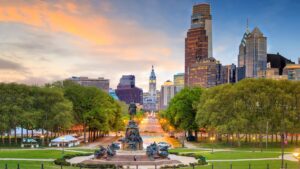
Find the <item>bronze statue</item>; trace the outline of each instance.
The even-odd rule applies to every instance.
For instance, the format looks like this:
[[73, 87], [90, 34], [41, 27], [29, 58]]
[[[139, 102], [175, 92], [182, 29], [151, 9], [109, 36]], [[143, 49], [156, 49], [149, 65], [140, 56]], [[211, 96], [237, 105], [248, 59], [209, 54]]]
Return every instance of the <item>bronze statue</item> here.
[[136, 111], [137, 107], [135, 104], [136, 103], [131, 102], [133, 103], [130, 103], [129, 107], [128, 111], [129, 109], [130, 119], [131, 120], [133, 120], [134, 115], [136, 115]]

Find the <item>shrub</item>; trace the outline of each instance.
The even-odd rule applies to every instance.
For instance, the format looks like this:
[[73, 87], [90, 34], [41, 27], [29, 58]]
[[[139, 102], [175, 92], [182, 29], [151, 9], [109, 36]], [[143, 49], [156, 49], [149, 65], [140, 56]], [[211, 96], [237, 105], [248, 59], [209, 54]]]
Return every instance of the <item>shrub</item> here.
[[72, 165], [63, 158], [58, 158], [60, 159], [57, 159], [53, 162], [57, 165], [65, 166], [69, 166]]

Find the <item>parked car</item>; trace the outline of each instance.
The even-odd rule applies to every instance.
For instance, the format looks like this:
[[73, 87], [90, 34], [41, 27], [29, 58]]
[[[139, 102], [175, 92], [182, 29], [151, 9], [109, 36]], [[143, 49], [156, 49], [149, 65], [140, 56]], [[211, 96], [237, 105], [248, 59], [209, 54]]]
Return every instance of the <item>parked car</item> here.
[[165, 142], [160, 142], [156, 144], [160, 147], [166, 147], [170, 148], [171, 146], [171, 145]]

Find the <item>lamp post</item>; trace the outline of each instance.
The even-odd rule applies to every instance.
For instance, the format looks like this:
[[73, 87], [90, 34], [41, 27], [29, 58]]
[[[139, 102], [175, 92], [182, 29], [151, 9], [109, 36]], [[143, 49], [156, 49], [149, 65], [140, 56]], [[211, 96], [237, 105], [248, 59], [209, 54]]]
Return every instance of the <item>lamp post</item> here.
[[42, 146], [44, 146], [44, 135], [39, 136], [42, 138]]
[[281, 169], [282, 169], [286, 168], [284, 166], [284, 150], [285, 146], [284, 148], [285, 140], [285, 133], [284, 135], [285, 129], [285, 121], [284, 123], [285, 117], [285, 111], [287, 111], [287, 106], [283, 106], [284, 108], [283, 112], [282, 110], [281, 126], [282, 130], [281, 135]]
[[255, 140], [256, 140], [255, 136], [252, 137], [253, 143], [253, 152], [255, 152]]
[[214, 151], [213, 147], [214, 149], [213, 145], [215, 138], [216, 137], [210, 137], [211, 145], [212, 143], [212, 148], [211, 152], [213, 155]]

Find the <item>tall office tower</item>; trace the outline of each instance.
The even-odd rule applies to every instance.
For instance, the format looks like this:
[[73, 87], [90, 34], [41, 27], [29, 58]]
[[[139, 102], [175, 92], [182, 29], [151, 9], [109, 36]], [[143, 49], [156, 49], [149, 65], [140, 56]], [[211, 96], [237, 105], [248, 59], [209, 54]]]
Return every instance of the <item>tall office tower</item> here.
[[85, 77], [78, 77], [74, 76], [68, 79], [79, 84], [83, 86], [91, 86], [96, 87], [106, 92], [109, 92], [109, 80], [107, 79], [102, 78], [104, 77], [100, 77], [97, 79]]
[[157, 99], [156, 82], [156, 76], [154, 71], [154, 67], [152, 65], [152, 68], [149, 79], [149, 90], [148, 92], [143, 94], [143, 109], [146, 111], [155, 112], [157, 110], [156, 105]]
[[255, 27], [253, 31], [250, 34], [248, 31], [248, 27], [246, 32], [244, 35], [239, 48], [238, 63], [238, 67], [245, 67], [245, 77], [247, 78], [260, 77], [265, 77], [265, 74], [267, 66], [267, 39], [259, 29], [259, 28]]
[[169, 80], [167, 81], [161, 86], [160, 97], [160, 110], [163, 110], [167, 108], [170, 101], [175, 95], [176, 91], [176, 88], [173, 83]]
[[191, 19], [191, 26], [187, 33], [187, 36], [185, 40], [185, 85], [188, 86], [194, 86], [193, 82], [191, 81], [197, 81], [195, 77], [191, 76], [190, 71], [195, 65], [193, 65], [201, 60], [213, 57], [212, 50], [212, 17], [210, 11], [210, 4], [206, 3], [199, 3], [201, 4], [194, 5], [193, 8]]
[[142, 104], [143, 102], [143, 90], [135, 86], [135, 76], [133, 75], [123, 75], [121, 78], [116, 90], [115, 91], [116, 94], [120, 100], [125, 102], [128, 104], [132, 103], [130, 102]]
[[222, 82], [223, 84], [228, 83], [235, 83], [236, 81], [236, 65], [234, 64], [230, 64], [232, 65], [226, 65], [222, 67]]
[[176, 88], [176, 93], [180, 92], [180, 89], [181, 91], [184, 87], [184, 73], [178, 73], [174, 75], [174, 85]]

